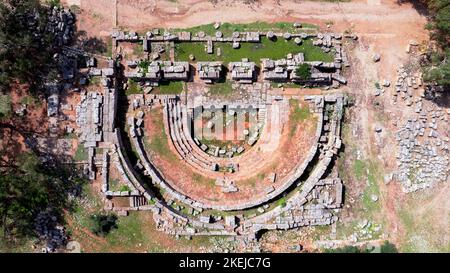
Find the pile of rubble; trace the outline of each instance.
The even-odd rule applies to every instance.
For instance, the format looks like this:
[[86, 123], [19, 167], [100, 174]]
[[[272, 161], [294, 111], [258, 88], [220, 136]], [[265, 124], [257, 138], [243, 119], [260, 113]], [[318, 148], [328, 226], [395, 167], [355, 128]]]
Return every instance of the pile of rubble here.
[[[398, 99], [398, 95], [405, 101], [407, 106], [411, 106], [414, 101], [413, 94], [414, 96], [414, 90], [418, 90], [422, 85], [422, 77], [420, 73], [414, 74], [409, 72], [401, 65], [397, 70], [397, 77], [395, 85], [396, 92], [393, 93], [395, 103]], [[418, 108], [422, 108], [419, 104]], [[421, 112], [419, 110], [415, 112]]]
[[238, 190], [239, 189], [235, 186], [234, 181], [229, 180], [225, 178], [226, 179], [220, 179], [220, 178], [216, 180], [215, 185], [221, 187], [222, 191], [222, 192], [226, 193], [237, 192]]
[[398, 181], [402, 183], [404, 192], [412, 192], [422, 189], [432, 187], [435, 183], [445, 181], [449, 170], [449, 138], [440, 135], [437, 130], [437, 118], [442, 115], [437, 112], [431, 112], [432, 120], [429, 122], [426, 115], [419, 118], [410, 118], [406, 123], [404, 127], [396, 132], [396, 139], [399, 144], [399, 151], [397, 156], [398, 160], [398, 170], [394, 173]]
[[54, 35], [54, 45], [59, 46], [67, 45], [71, 42], [71, 38], [75, 31], [75, 17], [73, 13], [69, 10], [61, 9], [55, 6], [49, 14], [48, 22], [46, 27], [46, 31]]
[[49, 212], [40, 212], [35, 219], [34, 228], [37, 234], [40, 239], [46, 242], [46, 247], [41, 251], [46, 252], [54, 252], [58, 248], [67, 244], [67, 237], [65, 233], [65, 230], [63, 226], [58, 224], [57, 217], [53, 215]]

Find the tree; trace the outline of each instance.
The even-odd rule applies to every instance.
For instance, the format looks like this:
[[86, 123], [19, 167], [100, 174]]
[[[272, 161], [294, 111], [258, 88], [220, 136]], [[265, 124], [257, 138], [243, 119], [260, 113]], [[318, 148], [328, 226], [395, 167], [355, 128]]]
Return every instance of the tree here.
[[29, 84], [31, 90], [36, 92], [42, 84], [43, 75], [49, 68], [52, 63], [52, 57], [55, 50], [52, 46], [52, 41], [51, 34], [45, 32], [46, 25], [48, 20], [46, 7], [42, 6], [38, 0], [1, 0], [0, 6], [0, 91], [8, 92], [11, 82], [18, 80], [19, 82]]
[[81, 192], [81, 187], [85, 180], [80, 171], [76, 169], [75, 165], [62, 163], [64, 160], [47, 155], [39, 157], [32, 153], [24, 153], [19, 155], [16, 162], [7, 167], [4, 166], [0, 168], [0, 224], [3, 228], [3, 236], [7, 238], [27, 236], [34, 236], [34, 219], [39, 212], [50, 209], [62, 219], [63, 211], [73, 209], [73, 199], [69, 196], [74, 196]]
[[432, 39], [437, 42], [439, 48], [435, 51], [429, 52], [428, 56], [429, 58], [429, 63], [424, 66], [424, 81], [431, 83], [436, 83], [444, 88], [442, 89], [449, 92], [450, 88], [450, 51], [448, 48], [450, 41], [450, 0], [423, 0], [419, 1], [429, 10], [429, 22], [426, 26], [426, 29], [430, 30]]
[[115, 228], [115, 229], [118, 228], [117, 223], [117, 216], [114, 214], [101, 214], [97, 215], [91, 215], [90, 220], [91, 218], [92, 224], [91, 231], [95, 234], [99, 236], [106, 236], [111, 230]]
[[395, 245], [386, 240], [381, 246], [380, 251], [382, 253], [398, 253], [398, 251]]
[[311, 68], [309, 64], [303, 63], [297, 67], [295, 71], [295, 75], [301, 79], [302, 80], [306, 80], [310, 79], [311, 75]]

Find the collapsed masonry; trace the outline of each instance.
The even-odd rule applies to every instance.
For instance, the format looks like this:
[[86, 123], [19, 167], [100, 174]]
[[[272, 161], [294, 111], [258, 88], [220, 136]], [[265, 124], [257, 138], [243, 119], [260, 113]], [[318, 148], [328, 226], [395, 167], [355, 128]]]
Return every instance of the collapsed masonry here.
[[231, 72], [231, 78], [236, 81], [240, 83], [251, 83], [254, 81], [255, 77], [255, 68], [256, 66], [254, 62], [250, 62], [247, 58], [243, 58], [241, 62], [230, 62], [229, 65], [229, 69]]
[[[332, 85], [336, 87], [340, 84], [346, 84], [346, 79], [340, 75], [342, 65], [340, 61], [330, 62], [329, 63], [316, 61], [312, 62], [305, 62], [303, 53], [299, 53], [295, 55], [288, 54], [286, 59], [275, 60], [267, 59], [262, 59], [261, 66], [264, 80], [279, 82], [285, 82], [289, 81], [312, 85]], [[303, 79], [296, 74], [296, 70], [301, 64], [306, 64], [309, 66], [310, 74], [310, 79]]]
[[[88, 157], [87, 172], [91, 180], [95, 179], [96, 169], [95, 149], [98, 148], [101, 142], [108, 142], [114, 133], [115, 125], [115, 120], [117, 109], [118, 92], [115, 75], [116, 63], [111, 60], [107, 68], [99, 69], [94, 68], [90, 69], [90, 75], [94, 74], [102, 77], [103, 87], [102, 91], [87, 92], [83, 91], [81, 94], [81, 100], [79, 104], [76, 108], [76, 121], [78, 127], [77, 133], [80, 141], [88, 151]], [[97, 160], [101, 162], [101, 158]]]
[[[147, 80], [157, 82], [161, 80], [186, 80], [188, 79], [190, 67], [188, 62], [182, 62], [160, 61], [152, 61], [146, 66], [139, 66], [135, 69], [130, 71], [125, 71], [125, 77], [132, 79], [139, 80]], [[128, 67], [137, 67], [137, 62], [128, 63]]]
[[419, 117], [410, 118], [404, 126], [396, 132], [396, 139], [399, 145], [399, 150], [397, 155], [398, 161], [398, 167], [394, 174], [395, 178], [402, 183], [403, 190], [406, 192], [412, 192], [426, 188], [433, 187], [436, 183], [446, 181], [450, 170], [449, 159], [449, 138], [438, 133], [438, 120], [443, 120], [447, 114], [440, 111], [431, 109], [429, 112], [423, 112]]
[[221, 76], [222, 68], [222, 63], [220, 62], [197, 62], [197, 69], [200, 80], [201, 79], [206, 83], [212, 83], [219, 80]]

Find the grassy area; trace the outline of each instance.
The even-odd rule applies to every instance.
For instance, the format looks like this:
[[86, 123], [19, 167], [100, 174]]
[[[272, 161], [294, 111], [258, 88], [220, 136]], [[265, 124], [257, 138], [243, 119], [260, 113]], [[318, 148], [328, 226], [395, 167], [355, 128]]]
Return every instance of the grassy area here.
[[74, 133], [69, 133], [65, 132], [63, 136], [64, 139], [76, 139], [77, 137], [78, 136]]
[[193, 173], [192, 178], [196, 183], [203, 184], [213, 187], [215, 186], [215, 180], [213, 179], [208, 178], [196, 173]]
[[380, 196], [378, 184], [382, 179], [381, 176], [382, 176], [378, 166], [376, 163], [370, 160], [355, 160], [352, 167], [354, 179], [355, 177], [358, 181], [362, 183], [366, 183], [362, 197], [362, 204], [364, 209], [369, 212], [375, 211], [380, 209], [379, 202], [374, 202], [371, 198], [372, 195]]
[[283, 197], [278, 200], [278, 205], [282, 207], [285, 207], [286, 205], [286, 197]]
[[8, 117], [10, 115], [11, 107], [11, 99], [9, 95], [1, 95], [0, 93], [0, 118], [4, 117]]
[[38, 107], [42, 105], [41, 101], [39, 99], [29, 95], [26, 96], [25, 96], [21, 99], [21, 103], [24, 104], [32, 106], [36, 106]]
[[436, 212], [436, 208], [432, 206], [425, 209], [422, 205], [427, 202], [428, 197], [418, 197], [413, 194], [402, 204], [398, 214], [405, 233], [403, 239], [400, 243], [400, 248], [401, 252], [450, 252], [450, 239], [442, 235], [448, 233], [448, 223], [441, 219], [445, 218], [445, 212], [443, 211]]
[[181, 94], [183, 90], [183, 82], [179, 81], [163, 81], [159, 83], [159, 86], [154, 88], [151, 92], [151, 94], [157, 94], [176, 95]]
[[224, 82], [219, 82], [212, 84], [214, 85], [209, 86], [209, 94], [213, 96], [217, 96], [226, 97], [231, 96], [233, 93], [232, 83], [230, 81], [226, 81]]
[[126, 185], [122, 183], [117, 179], [110, 179], [108, 185], [109, 183], [109, 190], [114, 191], [130, 191], [131, 189]]
[[[3, 229], [0, 229], [0, 238], [2, 238], [0, 241], [0, 253], [29, 253], [35, 251], [33, 250], [33, 246], [36, 242], [37, 244], [37, 239], [32, 237], [18, 238], [13, 239], [15, 240], [3, 240], [4, 236]], [[36, 252], [40, 252], [40, 249], [36, 249]]]
[[297, 123], [308, 119], [311, 117], [311, 113], [310, 112], [309, 107], [300, 107], [297, 99], [290, 99], [289, 102], [290, 106], [293, 107], [293, 112], [292, 112], [290, 117], [293, 122]]
[[329, 62], [333, 60], [333, 56], [331, 54], [323, 52], [322, 48], [312, 45], [312, 39], [304, 40], [300, 46], [296, 44], [291, 40], [287, 41], [281, 38], [276, 41], [272, 41], [263, 36], [260, 43], [241, 43], [241, 47], [238, 49], [233, 49], [231, 43], [214, 43], [215, 50], [217, 53], [217, 48], [221, 47], [221, 55], [217, 57], [217, 54], [207, 54], [205, 50], [205, 44], [196, 42], [188, 43], [178, 43], [175, 47], [175, 55], [177, 60], [185, 61], [189, 61], [189, 55], [193, 54], [197, 60], [208, 61], [223, 61], [225, 66], [230, 62], [235, 61], [239, 61], [243, 58], [248, 58], [252, 61], [259, 63], [261, 58], [265, 58], [278, 59], [285, 58], [288, 53], [292, 53], [294, 54], [302, 52], [305, 54], [305, 61], [322, 61]]
[[103, 54], [107, 57], [112, 58], [112, 38], [109, 36], [105, 38], [106, 40], [106, 52]]
[[[349, 200], [354, 199], [349, 210], [352, 215], [352, 219], [342, 220], [337, 222], [336, 231], [336, 239], [346, 239], [353, 234], [357, 234], [359, 241], [376, 239], [380, 237], [387, 225], [385, 217], [382, 213], [381, 201], [373, 202], [372, 195], [380, 196], [379, 183], [382, 183], [382, 172], [380, 163], [374, 158], [362, 159], [356, 159], [359, 148], [355, 142], [352, 135], [352, 130], [348, 123], [343, 123], [342, 132], [343, 141], [346, 145], [345, 152], [340, 154], [337, 161], [338, 172], [346, 186], [346, 196]], [[361, 226], [362, 221], [367, 221], [368, 223], [363, 229]]]
[[[237, 32], [255, 31], [259, 31], [264, 32], [268, 31], [281, 32], [294, 32], [305, 31], [305, 30], [294, 28], [293, 23], [281, 22], [274, 23], [262, 22], [257, 22], [242, 24], [223, 23], [218, 30], [214, 29], [214, 24], [206, 24], [184, 29], [170, 29], [169, 32], [173, 32], [188, 31], [194, 34], [200, 31], [204, 32], [208, 35], [214, 35], [217, 31], [221, 31], [225, 36], [231, 36], [232, 32], [239, 31]], [[318, 29], [318, 27], [314, 25], [310, 24], [302, 24], [303, 28], [307, 30], [311, 28]]]
[[130, 79], [128, 82], [128, 88], [125, 93], [126, 93], [127, 97], [128, 95], [137, 94], [142, 94], [143, 92], [143, 90], [141, 86], [136, 82], [135, 81]]
[[246, 142], [245, 141], [241, 141], [243, 142], [239, 144], [234, 144], [234, 142], [229, 140], [220, 140], [213, 138], [215, 139], [200, 139], [201, 143], [206, 145], [209, 146], [214, 145], [212, 146], [223, 147], [230, 147], [235, 145], [237, 146], [242, 145]]
[[144, 56], [144, 52], [143, 48], [142, 41], [140, 41], [136, 43], [133, 43], [133, 55], [137, 56], [138, 57], [142, 57]]
[[82, 252], [189, 252], [196, 251], [200, 247], [204, 247], [211, 244], [206, 241], [198, 241], [194, 239], [190, 241], [183, 238], [177, 240], [174, 236], [165, 234], [163, 232], [157, 231], [153, 220], [152, 213], [143, 211], [139, 212], [132, 212], [126, 217], [119, 217], [117, 221], [117, 229], [113, 229], [104, 237], [97, 236], [91, 232], [93, 226], [93, 222], [91, 216], [95, 214], [104, 214], [103, 203], [100, 196], [96, 192], [92, 185], [86, 184], [83, 190], [84, 200], [79, 203], [75, 212], [66, 216], [69, 223], [68, 231], [72, 239], [80, 243]]
[[364, 161], [360, 160], [355, 160], [353, 167], [354, 176], [359, 180], [361, 180], [366, 173], [366, 167]]
[[290, 121], [294, 125], [290, 127], [290, 136], [293, 136], [295, 133], [297, 128], [297, 124], [302, 122], [310, 118], [311, 116], [310, 110], [307, 106], [305, 107], [300, 107], [299, 102], [297, 99], [290, 99], [289, 102], [291, 110], [290, 117]]
[[166, 160], [172, 163], [177, 163], [178, 159], [176, 155], [170, 150], [168, 142], [168, 138], [165, 133], [165, 130], [163, 120], [163, 115], [160, 109], [152, 109], [149, 114], [152, 116], [153, 134], [146, 138], [144, 142], [146, 150], [150, 151], [160, 156]]
[[89, 84], [94, 85], [99, 85], [101, 82], [101, 77], [99, 76], [92, 76], [89, 80]]
[[88, 152], [87, 151], [82, 144], [79, 144], [75, 153], [74, 157], [74, 161], [83, 161], [87, 160], [88, 156]]

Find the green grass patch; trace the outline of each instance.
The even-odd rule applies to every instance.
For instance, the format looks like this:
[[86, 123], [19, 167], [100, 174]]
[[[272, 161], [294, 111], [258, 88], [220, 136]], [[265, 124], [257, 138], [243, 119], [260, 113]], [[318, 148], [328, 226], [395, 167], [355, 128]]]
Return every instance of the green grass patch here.
[[199, 174], [195, 173], [193, 173], [192, 178], [194, 181], [194, 182], [210, 186], [210, 187], [214, 187], [215, 185], [215, 181], [212, 179], [207, 178]]
[[309, 119], [311, 117], [311, 113], [310, 112], [309, 107], [300, 107], [297, 99], [290, 99], [289, 102], [290, 106], [293, 107], [293, 111], [291, 114], [291, 120], [296, 123]]
[[168, 142], [168, 138], [165, 133], [165, 130], [163, 120], [163, 116], [162, 112], [158, 109], [152, 109], [149, 114], [153, 117], [152, 120], [154, 128], [154, 133], [149, 136], [150, 137], [145, 138], [144, 143], [146, 150], [150, 151], [160, 156], [166, 160], [172, 163], [178, 163], [178, 159], [176, 155], [170, 150]]
[[233, 93], [232, 83], [230, 81], [227, 81], [223, 82], [218, 82], [213, 84], [209, 86], [209, 94], [214, 96], [218, 96], [227, 97], [231, 96]]
[[106, 50], [103, 55], [105, 55], [107, 57], [112, 58], [112, 38], [109, 36], [105, 38], [106, 40]]
[[138, 57], [143, 57], [144, 55], [144, 53], [142, 41], [140, 41], [133, 44], [134, 47], [133, 48], [133, 55], [136, 55]]
[[379, 196], [379, 190], [378, 183], [380, 183], [381, 178], [381, 174], [378, 165], [372, 161], [369, 160], [365, 161], [359, 160], [355, 160], [353, 167], [353, 175], [359, 182], [367, 184], [365, 188], [363, 193], [362, 200], [363, 209], [369, 212], [372, 212], [380, 209], [379, 202], [374, 202], [371, 198], [373, 194]]
[[300, 123], [310, 118], [312, 116], [308, 107], [300, 107], [299, 102], [297, 99], [290, 99], [289, 102], [291, 110], [290, 117], [290, 121], [292, 122], [292, 126], [290, 128], [290, 136], [292, 137], [295, 133], [296, 132], [298, 123]]
[[84, 148], [84, 145], [80, 144], [79, 144], [75, 153], [74, 158], [75, 161], [84, 161], [88, 159], [88, 154], [87, 149]]
[[11, 110], [11, 99], [9, 95], [1, 95], [0, 93], [0, 118], [7, 117], [9, 117]]
[[302, 52], [304, 53], [306, 61], [320, 61], [329, 62], [333, 61], [333, 57], [331, 53], [326, 53], [319, 47], [312, 45], [312, 40], [310, 39], [304, 40], [302, 44], [300, 45], [295, 44], [292, 40], [287, 41], [281, 38], [276, 41], [272, 41], [263, 36], [260, 43], [241, 43], [241, 47], [238, 49], [233, 49], [231, 43], [224, 43], [218, 42], [213, 44], [217, 53], [217, 48], [221, 47], [221, 55], [217, 57], [217, 54], [207, 54], [205, 50], [205, 44], [196, 42], [188, 43], [177, 43], [175, 47], [175, 55], [177, 60], [184, 61], [190, 61], [189, 55], [193, 54], [197, 60], [208, 61], [222, 61], [226, 66], [229, 62], [240, 61], [244, 58], [248, 58], [252, 61], [259, 63], [261, 58], [265, 58], [278, 59], [285, 58], [288, 53], [296, 54]]
[[365, 162], [361, 160], [355, 160], [354, 164], [353, 165], [353, 169], [354, 175], [356, 179], [360, 180], [364, 177], [366, 173], [366, 169]]
[[220, 147], [219, 148], [225, 147], [229, 148], [227, 147], [235, 146], [233, 145], [240, 146], [236, 144], [235, 145], [233, 141], [227, 140], [219, 140], [215, 138], [211, 139], [200, 139], [201, 143], [207, 145], [209, 148], [212, 144], [212, 146]]
[[141, 86], [135, 81], [131, 79], [129, 79], [128, 82], [128, 89], [126, 91], [126, 95], [138, 94], [142, 94], [143, 92], [143, 90]]
[[145, 236], [141, 228], [143, 224], [140, 220], [138, 216], [138, 212], [132, 212], [126, 217], [122, 217], [118, 219], [117, 224], [118, 228], [110, 231], [106, 238], [108, 245], [113, 246], [118, 246], [130, 249], [134, 248], [137, 244], [141, 243], [145, 240]]
[[77, 137], [75, 133], [64, 133], [63, 138], [66, 139], [76, 139]]
[[181, 81], [163, 81], [159, 83], [159, 86], [155, 87], [151, 92], [151, 94], [159, 94], [174, 95], [178, 95], [182, 93], [183, 89], [183, 82]]
[[25, 96], [21, 99], [21, 104], [29, 105], [32, 106], [36, 106], [38, 107], [42, 105], [41, 101], [39, 99], [29, 95]]
[[89, 84], [95, 85], [99, 85], [101, 81], [101, 77], [97, 76], [94, 76], [89, 79]]

